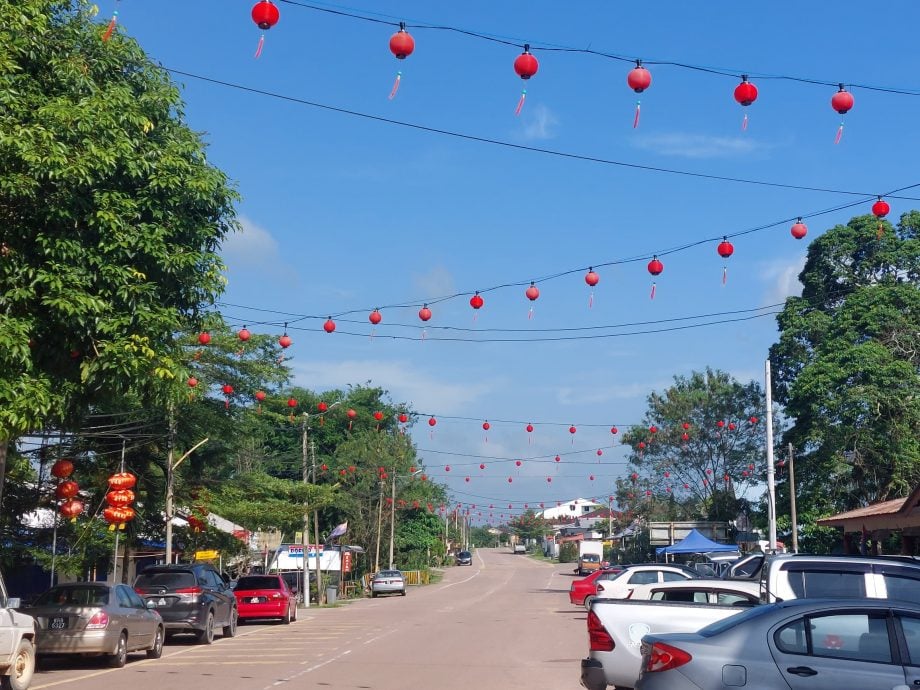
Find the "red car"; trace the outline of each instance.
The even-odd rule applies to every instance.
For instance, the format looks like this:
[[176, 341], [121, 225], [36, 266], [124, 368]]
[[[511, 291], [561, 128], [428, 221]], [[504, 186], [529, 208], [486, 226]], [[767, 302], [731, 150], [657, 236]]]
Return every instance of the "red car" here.
[[621, 572], [623, 568], [613, 567], [609, 567], [596, 570], [586, 577], [572, 582], [569, 594], [571, 604], [584, 607], [586, 598], [596, 596], [596, 582], [599, 577], [606, 574]]
[[286, 624], [296, 620], [297, 610], [297, 601], [295, 593], [290, 589], [284, 579], [277, 575], [250, 575], [241, 577], [238, 581], [234, 590], [239, 612], [238, 617], [240, 621], [252, 619], [264, 619], [275, 618]]

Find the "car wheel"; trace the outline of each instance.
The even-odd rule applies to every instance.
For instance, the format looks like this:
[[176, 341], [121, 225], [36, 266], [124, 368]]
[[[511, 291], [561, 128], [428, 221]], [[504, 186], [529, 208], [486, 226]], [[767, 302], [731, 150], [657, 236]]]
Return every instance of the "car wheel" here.
[[159, 659], [162, 655], [164, 640], [164, 631], [161, 625], [159, 626], [156, 631], [152, 647], [146, 651], [147, 658], [154, 659]]
[[288, 625], [290, 624], [292, 619], [291, 614], [290, 607], [288, 607], [286, 611], [284, 616], [282, 617], [281, 622], [283, 624]]
[[584, 607], [588, 610], [590, 610], [591, 606], [591, 604], [595, 598], [595, 596], [591, 595], [585, 597], [584, 603]]
[[402, 596], [406, 596], [406, 591], [405, 589], [400, 592], [401, 597]]
[[108, 666], [115, 668], [121, 668], [125, 666], [127, 658], [127, 635], [123, 632], [120, 636], [114, 653], [108, 656]]
[[295, 605], [291, 608], [293, 608], [292, 615], [292, 622], [296, 622], [297, 618], [297, 609], [296, 602]]
[[231, 638], [236, 635], [238, 619], [238, 610], [234, 607], [231, 611], [229, 624], [222, 627], [222, 636], [225, 638]]
[[27, 690], [34, 674], [36, 662], [34, 648], [31, 641], [23, 638], [20, 642], [11, 666], [9, 675], [0, 676], [0, 685], [6, 690]]
[[199, 643], [209, 645], [213, 643], [214, 637], [214, 616], [213, 611], [208, 611], [204, 629], [197, 632], [197, 638]]

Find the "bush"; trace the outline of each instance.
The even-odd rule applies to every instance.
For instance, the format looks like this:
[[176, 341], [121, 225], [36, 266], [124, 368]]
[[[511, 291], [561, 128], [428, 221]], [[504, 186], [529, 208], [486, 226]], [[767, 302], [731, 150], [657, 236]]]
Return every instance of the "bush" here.
[[560, 546], [559, 553], [559, 563], [567, 563], [576, 562], [578, 555], [578, 550], [576, 542], [565, 542]]

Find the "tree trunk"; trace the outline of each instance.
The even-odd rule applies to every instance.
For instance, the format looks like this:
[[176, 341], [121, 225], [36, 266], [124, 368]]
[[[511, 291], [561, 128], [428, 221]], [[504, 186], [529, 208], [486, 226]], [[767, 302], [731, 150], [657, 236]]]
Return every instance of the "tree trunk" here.
[[0, 437], [0, 508], [2, 508], [3, 491], [5, 482], [7, 455], [9, 443], [9, 439]]

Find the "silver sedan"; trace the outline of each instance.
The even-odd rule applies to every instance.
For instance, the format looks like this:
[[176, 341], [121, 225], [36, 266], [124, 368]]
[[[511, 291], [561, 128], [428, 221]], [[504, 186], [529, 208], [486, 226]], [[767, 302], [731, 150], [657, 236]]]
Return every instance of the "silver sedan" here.
[[164, 640], [164, 624], [157, 611], [148, 608], [144, 601], [127, 585], [98, 582], [80, 582], [58, 585], [40, 595], [32, 605], [21, 610], [36, 619], [37, 625], [36, 651], [39, 656], [81, 654], [107, 657], [110, 666], [123, 667], [129, 652], [144, 650], [149, 658], [160, 658]]
[[375, 574], [371, 583], [371, 596], [375, 597], [381, 594], [399, 594], [405, 597], [406, 591], [406, 586], [404, 577], [400, 571], [396, 570], [382, 570]]
[[720, 690], [724, 688], [755, 687], [759, 690], [838, 690], [842, 688], [876, 688], [885, 690], [920, 686], [920, 604], [875, 599], [867, 600], [800, 599], [758, 606], [705, 627], [696, 633], [647, 634], [642, 641], [642, 672], [635, 690]]

